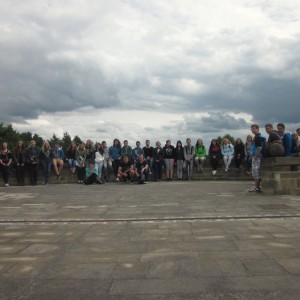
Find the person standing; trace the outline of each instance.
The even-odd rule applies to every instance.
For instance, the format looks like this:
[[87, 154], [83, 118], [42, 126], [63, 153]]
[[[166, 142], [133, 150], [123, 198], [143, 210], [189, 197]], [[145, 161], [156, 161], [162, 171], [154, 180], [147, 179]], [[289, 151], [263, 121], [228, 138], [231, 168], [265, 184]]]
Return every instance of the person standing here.
[[182, 143], [179, 139], [176, 144], [175, 153], [176, 164], [177, 172], [177, 178], [178, 180], [182, 180], [183, 178], [183, 169], [184, 155], [184, 151], [182, 145]]
[[44, 179], [42, 183], [44, 185], [48, 185], [49, 181], [51, 165], [52, 160], [53, 156], [53, 153], [50, 147], [50, 145], [48, 141], [45, 141], [41, 149], [39, 156], [39, 160], [41, 164], [43, 169]]
[[25, 153], [25, 146], [23, 140], [19, 140], [13, 153], [13, 157], [15, 165], [16, 171], [16, 178], [17, 176], [18, 185], [25, 185], [25, 164], [26, 160]]
[[164, 154], [164, 161], [166, 168], [166, 178], [169, 182], [170, 181], [173, 179], [173, 173], [175, 157], [175, 149], [173, 145], [171, 145], [171, 141], [167, 139], [165, 147], [163, 148]]
[[112, 165], [113, 171], [114, 169], [114, 174], [117, 182], [118, 180], [117, 173], [118, 175], [118, 173], [121, 156], [121, 144], [119, 140], [118, 139], [114, 139], [113, 141], [113, 145], [109, 148], [109, 154]]
[[144, 156], [147, 161], [149, 169], [149, 175], [153, 174], [152, 173], [153, 165], [153, 149], [154, 149], [150, 144], [150, 140], [146, 140], [145, 143], [145, 147], [143, 147], [144, 155]]
[[77, 168], [78, 183], [80, 184], [83, 183], [83, 182], [85, 178], [85, 172], [86, 162], [87, 152], [85, 148], [85, 144], [83, 143], [81, 143], [78, 147], [75, 155]]
[[254, 177], [254, 181], [255, 187], [249, 190], [249, 192], [261, 192], [261, 166], [262, 152], [264, 144], [266, 140], [261, 134], [259, 131], [259, 126], [256, 124], [252, 124], [251, 129], [252, 133], [255, 135], [253, 140], [252, 149], [251, 147], [252, 167], [252, 176]]
[[163, 162], [164, 156], [164, 152], [161, 146], [161, 145], [160, 141], [156, 141], [156, 146], [153, 151], [153, 164], [154, 178], [157, 183], [160, 179], [161, 181], [162, 173], [162, 168], [164, 161]]
[[8, 148], [8, 144], [5, 142], [3, 142], [1, 146], [0, 157], [0, 164], [2, 168], [2, 173], [5, 186], [6, 187], [10, 186], [9, 185], [10, 166], [11, 165], [13, 161], [13, 157], [11, 152]]
[[124, 144], [122, 148], [121, 149], [121, 157], [126, 156], [128, 156], [130, 159], [132, 155], [132, 150], [131, 146], [128, 145], [128, 140], [124, 140], [123, 144]]
[[105, 181], [109, 181], [109, 173], [112, 168], [112, 163], [110, 159], [109, 150], [108, 146], [107, 145], [106, 141], [102, 141], [102, 145], [104, 161], [103, 163], [104, 179]]
[[135, 147], [132, 151], [132, 161], [135, 168], [135, 165], [138, 160], [140, 155], [142, 154], [144, 155], [143, 149], [141, 147], [140, 141], [137, 141], [136, 144], [136, 149]]
[[186, 179], [190, 181], [193, 173], [193, 163], [195, 152], [194, 146], [191, 145], [191, 139], [189, 138], [186, 139], [186, 144], [184, 147], [184, 161], [183, 168], [186, 173]]
[[30, 181], [31, 185], [37, 185], [38, 166], [39, 160], [39, 150], [37, 149], [35, 140], [31, 140], [29, 144], [29, 146], [26, 151], [26, 162], [28, 169]]
[[246, 141], [244, 146], [245, 160], [246, 174], [249, 175], [251, 174], [251, 167], [252, 163], [251, 158], [251, 150], [253, 139], [251, 135], [247, 135]]

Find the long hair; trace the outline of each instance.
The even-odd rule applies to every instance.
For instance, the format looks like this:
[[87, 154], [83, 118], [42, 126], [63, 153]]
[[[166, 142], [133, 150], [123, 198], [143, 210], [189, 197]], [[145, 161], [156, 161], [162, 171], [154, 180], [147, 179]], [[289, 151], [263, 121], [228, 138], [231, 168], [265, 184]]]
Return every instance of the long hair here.
[[[19, 140], [16, 145], [16, 151], [19, 152], [24, 152], [25, 150], [25, 145], [23, 140]], [[19, 145], [21, 142], [21, 148]]]

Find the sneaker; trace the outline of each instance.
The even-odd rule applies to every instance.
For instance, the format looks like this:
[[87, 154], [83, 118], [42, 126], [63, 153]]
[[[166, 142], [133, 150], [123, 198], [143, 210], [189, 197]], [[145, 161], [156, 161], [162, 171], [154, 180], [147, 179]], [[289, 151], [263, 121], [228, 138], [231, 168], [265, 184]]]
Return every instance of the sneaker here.
[[9, 187], [9, 184], [7, 183], [6, 182], [5, 187]]
[[215, 170], [213, 170], [212, 173], [214, 175], [216, 175], [217, 171]]
[[118, 177], [116, 178], [116, 182], [119, 182], [120, 181]]
[[256, 192], [260, 193], [261, 191], [261, 189], [259, 188], [255, 188], [255, 187], [252, 189], [248, 190], [248, 192]]

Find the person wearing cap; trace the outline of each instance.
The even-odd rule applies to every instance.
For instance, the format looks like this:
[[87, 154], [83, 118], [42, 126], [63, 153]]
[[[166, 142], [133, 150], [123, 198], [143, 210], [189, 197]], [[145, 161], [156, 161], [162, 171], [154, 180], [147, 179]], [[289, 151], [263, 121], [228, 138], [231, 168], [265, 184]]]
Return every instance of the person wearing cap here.
[[84, 181], [85, 186], [86, 185], [90, 185], [93, 184], [100, 183], [98, 179], [98, 169], [97, 165], [95, 165], [94, 161], [90, 160], [87, 167], [86, 168], [86, 177]]
[[59, 143], [55, 143], [55, 146], [53, 150], [53, 155], [52, 162], [54, 170], [56, 174], [58, 180], [62, 179], [61, 178], [61, 173], [63, 169], [64, 163], [63, 158], [64, 160], [64, 152], [62, 148], [60, 147]]

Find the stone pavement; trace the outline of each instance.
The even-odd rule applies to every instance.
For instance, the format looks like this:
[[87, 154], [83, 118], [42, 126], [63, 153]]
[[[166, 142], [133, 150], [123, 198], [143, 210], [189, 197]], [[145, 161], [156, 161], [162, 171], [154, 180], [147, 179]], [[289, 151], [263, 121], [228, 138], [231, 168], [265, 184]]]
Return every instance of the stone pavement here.
[[102, 185], [85, 186], [75, 184], [0, 188], [0, 299], [103, 299], [113, 300], [158, 299], [162, 300], [207, 299], [300, 299], [300, 196], [268, 196], [246, 192], [250, 182], [234, 182], [204, 181], [178, 182], [174, 181], [137, 185], [111, 183]]

